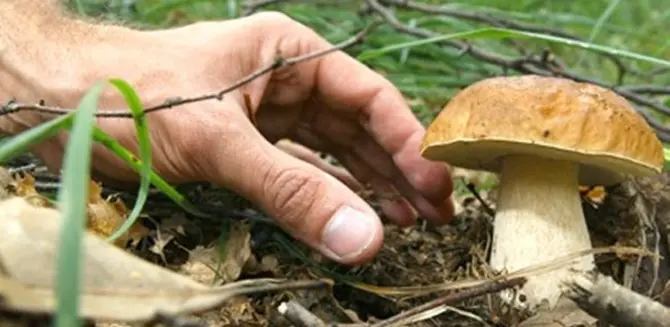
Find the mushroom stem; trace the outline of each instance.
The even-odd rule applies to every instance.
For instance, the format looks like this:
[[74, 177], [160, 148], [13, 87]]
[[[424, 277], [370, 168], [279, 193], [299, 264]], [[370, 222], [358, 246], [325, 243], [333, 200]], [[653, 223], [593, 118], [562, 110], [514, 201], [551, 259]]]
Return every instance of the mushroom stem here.
[[[511, 272], [545, 262], [572, 253], [592, 248], [590, 239], [581, 204], [578, 188], [578, 165], [571, 162], [528, 156], [510, 156], [503, 159], [495, 220], [491, 259], [491, 268], [501, 271]], [[515, 307], [533, 310], [546, 301], [550, 308], [554, 308], [562, 293], [562, 280], [572, 274], [571, 269], [590, 270], [594, 268], [593, 255], [581, 257], [573, 264], [538, 274], [532, 274], [519, 293], [525, 297], [516, 296]]]

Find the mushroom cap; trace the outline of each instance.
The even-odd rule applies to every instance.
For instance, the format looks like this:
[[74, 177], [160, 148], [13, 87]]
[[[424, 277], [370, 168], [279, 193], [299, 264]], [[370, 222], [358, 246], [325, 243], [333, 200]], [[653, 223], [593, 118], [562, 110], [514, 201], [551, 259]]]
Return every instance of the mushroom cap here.
[[447, 162], [453, 166], [499, 173], [501, 158], [508, 155], [527, 155], [575, 162], [580, 165], [579, 182], [583, 185], [610, 185], [618, 183], [630, 176], [647, 176], [661, 172], [664, 160], [663, 146], [652, 129], [624, 98], [605, 88], [593, 84], [576, 82], [568, 79], [535, 75], [495, 77], [479, 81], [458, 92], [437, 116], [428, 128], [421, 145], [421, 155], [430, 160]]

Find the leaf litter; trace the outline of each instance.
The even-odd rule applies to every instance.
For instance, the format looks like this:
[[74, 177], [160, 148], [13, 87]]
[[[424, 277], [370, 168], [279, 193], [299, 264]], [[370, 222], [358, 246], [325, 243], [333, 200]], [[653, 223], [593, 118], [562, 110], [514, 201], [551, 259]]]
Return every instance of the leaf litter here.
[[[114, 285], [113, 292], [117, 308], [107, 320], [120, 320], [136, 308], [145, 318], [150, 312], [151, 305], [132, 300], [138, 292], [166, 303], [165, 296], [168, 292], [205, 293], [200, 300], [203, 310], [183, 310], [183, 316], [200, 319], [208, 326], [292, 326], [278, 310], [282, 304], [297, 303], [322, 320], [330, 323], [351, 324], [377, 322], [430, 301], [442, 292], [429, 286], [493, 277], [487, 263], [491, 239], [491, 216], [487, 209], [495, 210], [495, 176], [457, 169], [454, 172], [456, 215], [453, 223], [445, 226], [432, 226], [424, 222], [405, 228], [386, 225], [384, 246], [372, 262], [354, 267], [343, 267], [328, 261], [271, 224], [251, 204], [228, 191], [206, 184], [187, 185], [179, 189], [197, 205], [221, 214], [221, 221], [205, 221], [178, 210], [158, 194], [150, 196], [142, 221], [137, 224], [134, 235], [111, 247], [92, 235], [108, 235], [123, 222], [124, 205], [120, 201], [98, 196], [93, 203], [104, 204], [102, 212], [117, 212], [100, 223], [87, 225], [92, 234], [87, 237], [86, 283], [89, 287]], [[642, 246], [664, 258], [668, 258], [670, 221], [664, 213], [670, 210], [670, 176], [665, 174], [656, 178], [637, 179], [613, 188], [581, 188], [583, 204], [594, 246]], [[666, 259], [661, 261], [632, 255], [602, 254], [597, 256], [600, 270], [618, 282], [670, 305], [670, 265]], [[0, 258], [4, 273], [2, 285], [15, 285], [28, 275], [32, 284], [50, 285], [49, 271], [34, 272], [30, 267], [43, 267], [51, 258], [46, 246], [37, 246], [45, 235], [43, 224], [30, 237], [5, 238], [0, 245]], [[411, 326], [510, 326], [521, 318], [512, 316], [489, 295], [467, 299], [434, 313], [426, 313], [426, 317]], [[336, 283], [331, 287], [312, 289], [276, 289], [272, 292], [248, 294], [251, 287], [243, 283], [260, 283], [264, 280], [320, 280], [330, 278]], [[38, 193], [31, 178], [25, 175], [12, 183], [23, 187], [24, 202], [34, 203], [25, 196]], [[95, 307], [110, 298], [93, 292], [84, 296], [83, 303], [95, 311]], [[36, 206], [19, 205], [21, 213], [39, 210], [42, 220], [47, 217], [58, 219], [53, 210], [43, 213], [39, 200]], [[229, 293], [220, 302], [209, 290], [236, 286], [245, 291]], [[226, 218], [226, 214], [245, 212], [251, 219]], [[127, 201], [132, 201], [132, 194], [109, 190]], [[365, 198], [376, 208], [374, 193]], [[30, 257], [34, 265], [25, 265], [24, 257]], [[122, 324], [99, 324], [97, 326], [126, 326]], [[10, 215], [3, 213], [3, 221], [12, 220]], [[138, 280], [137, 274], [154, 277]], [[467, 190], [473, 185], [477, 196]], [[416, 294], [408, 290], [416, 286]]]

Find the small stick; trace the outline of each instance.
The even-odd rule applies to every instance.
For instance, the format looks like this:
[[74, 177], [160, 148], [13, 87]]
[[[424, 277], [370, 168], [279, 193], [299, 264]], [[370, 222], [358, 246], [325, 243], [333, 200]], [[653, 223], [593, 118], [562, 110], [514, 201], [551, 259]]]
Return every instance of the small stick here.
[[487, 282], [483, 284], [458, 292], [450, 294], [400, 313], [387, 319], [372, 325], [369, 327], [387, 327], [411, 317], [415, 315], [435, 308], [440, 306], [454, 303], [478, 296], [497, 292], [522, 285], [528, 280], [524, 277], [517, 277], [511, 279], [500, 281], [496, 280]]
[[291, 300], [287, 302], [283, 302], [278, 306], [277, 310], [288, 320], [296, 327], [326, 327], [327, 325], [318, 317], [305, 308], [296, 301]]
[[[187, 98], [179, 97], [167, 99], [161, 104], [145, 108], [142, 114], [168, 109], [187, 104], [211, 100], [221, 100], [224, 95], [249, 83], [266, 74], [284, 67], [291, 66], [327, 55], [334, 52], [343, 50], [360, 43], [364, 40], [365, 36], [382, 23], [377, 20], [351, 38], [331, 47], [291, 58], [285, 58], [279, 55], [270, 63], [265, 66], [238, 80], [231, 85], [213, 93]], [[0, 115], [4, 115], [24, 110], [30, 110], [50, 114], [62, 115], [70, 113], [74, 110], [46, 105], [42, 102], [35, 104], [24, 104], [11, 101], [1, 108]], [[127, 110], [98, 110], [94, 116], [99, 117], [133, 118], [133, 114]]]
[[480, 203], [483, 207], [486, 212], [491, 216], [495, 216], [495, 211], [490, 207], [488, 203], [484, 200], [476, 189], [475, 185], [472, 183], [467, 183], [466, 187]]
[[589, 275], [579, 275], [571, 281], [566, 283], [568, 288], [567, 296], [587, 313], [605, 323], [619, 327], [659, 327], [670, 326], [670, 309], [647, 297], [616, 283], [611, 277], [600, 274], [593, 274]]

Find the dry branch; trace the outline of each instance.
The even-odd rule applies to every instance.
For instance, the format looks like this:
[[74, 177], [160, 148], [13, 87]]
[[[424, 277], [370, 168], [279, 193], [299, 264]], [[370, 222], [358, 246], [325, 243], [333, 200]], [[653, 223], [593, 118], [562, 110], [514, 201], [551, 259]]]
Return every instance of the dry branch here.
[[568, 296], [584, 311], [603, 322], [619, 327], [657, 327], [670, 326], [670, 309], [651, 299], [616, 283], [611, 277], [598, 274], [578, 276], [568, 283]]
[[[557, 57], [547, 51], [536, 54], [530, 52], [518, 58], [504, 56], [459, 40], [444, 40], [440, 43], [445, 46], [457, 49], [463, 54], [471, 56], [475, 59], [523, 74], [534, 74], [546, 76], [556, 76], [566, 78], [580, 82], [584, 82], [608, 88], [637, 105], [655, 110], [666, 115], [670, 115], [670, 107], [659, 101], [649, 97], [649, 95], [670, 94], [670, 88], [650, 87], [645, 85], [635, 86], [625, 86], [621, 85], [624, 75], [631, 70], [627, 68], [613, 55], [601, 54], [613, 61], [618, 68], [619, 75], [617, 83], [609, 84], [571, 72]], [[472, 13], [422, 4], [415, 1], [401, 0], [366, 0], [368, 11], [376, 14], [397, 31], [406, 34], [420, 38], [431, 38], [439, 35], [431, 31], [403, 24], [394, 14], [389, 6], [396, 6], [423, 12], [427, 14], [444, 15], [485, 23], [499, 27], [506, 27], [529, 32], [536, 32], [570, 38], [575, 38], [562, 32], [539, 27], [534, 25]], [[670, 141], [670, 128], [642, 108], [638, 108], [640, 113], [656, 131], [660, 139], [664, 141]]]
[[474, 287], [453, 293], [447, 295], [400, 313], [387, 319], [381, 321], [370, 326], [371, 327], [384, 327], [393, 326], [398, 323], [416, 315], [441, 306], [455, 303], [479, 296], [493, 293], [520, 286], [526, 282], [527, 278], [525, 277], [517, 277], [506, 280], [493, 280]]
[[[343, 50], [362, 42], [367, 34], [379, 25], [379, 22], [375, 22], [351, 38], [329, 48], [290, 58], [285, 58], [280, 55], [277, 56], [273, 62], [258, 70], [238, 80], [231, 85], [226, 87], [219, 91], [212, 93], [191, 97], [180, 97], [167, 99], [161, 104], [149, 107], [144, 109], [144, 114], [177, 107], [183, 105], [211, 100], [222, 100], [224, 95], [237, 89], [247, 84], [264, 75], [272, 72], [278, 69], [294, 65], [321, 57], [337, 51]], [[49, 114], [61, 115], [70, 113], [74, 109], [63, 108], [52, 106], [48, 106], [41, 102], [37, 104], [26, 104], [10, 101], [0, 109], [0, 115], [4, 115], [28, 110]], [[127, 109], [123, 110], [98, 110], [95, 117], [133, 118], [132, 113]]]
[[326, 327], [326, 324], [318, 317], [305, 308], [296, 301], [292, 300], [290, 301], [281, 303], [277, 310], [288, 320], [296, 327]]

